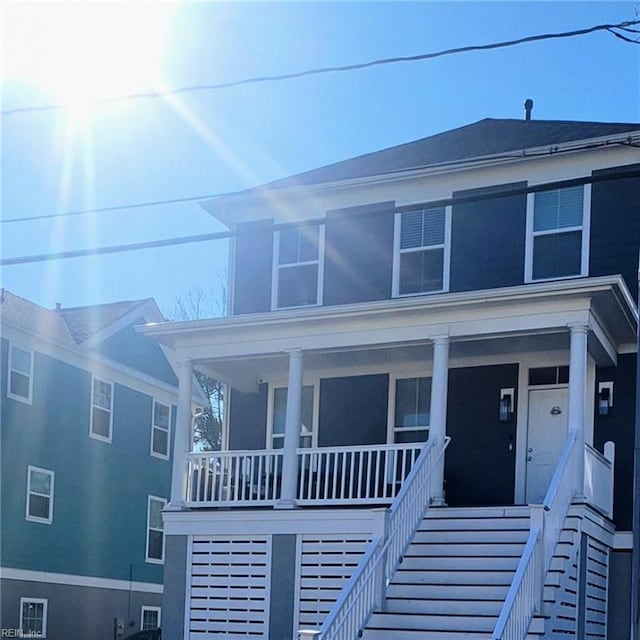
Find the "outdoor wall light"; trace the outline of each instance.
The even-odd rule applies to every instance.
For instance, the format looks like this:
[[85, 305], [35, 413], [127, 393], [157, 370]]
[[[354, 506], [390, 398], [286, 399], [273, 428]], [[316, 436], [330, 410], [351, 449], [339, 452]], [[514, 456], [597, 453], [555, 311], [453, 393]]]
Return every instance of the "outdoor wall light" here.
[[607, 382], [600, 382], [598, 386], [598, 416], [606, 416], [610, 415], [613, 404], [613, 381]]
[[514, 400], [515, 392], [514, 388], [504, 388], [500, 389], [499, 400], [499, 421], [503, 423], [507, 423], [511, 421], [514, 411]]

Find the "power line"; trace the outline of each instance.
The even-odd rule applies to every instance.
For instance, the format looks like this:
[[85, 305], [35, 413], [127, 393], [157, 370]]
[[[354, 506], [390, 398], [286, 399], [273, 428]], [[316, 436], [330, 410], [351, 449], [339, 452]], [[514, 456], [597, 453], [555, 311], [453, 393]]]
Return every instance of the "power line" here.
[[[222, 192], [224, 193], [208, 194], [168, 199], [139, 202], [96, 208], [90, 208], [74, 210], [53, 214], [43, 214], [25, 217], [19, 217], [0, 219], [0, 224], [28, 222], [82, 215], [114, 212], [135, 209], [213, 199], [234, 195], [239, 192]], [[626, 140], [610, 141], [605, 141], [598, 143], [585, 144], [565, 149], [559, 149], [555, 147], [535, 152], [527, 152], [520, 151], [492, 156], [492, 160], [502, 160], [539, 157], [579, 150], [593, 149], [614, 144], [617, 145], [638, 147], [634, 142], [635, 138], [629, 136]], [[438, 167], [457, 166], [477, 163], [477, 158], [471, 158], [440, 163]], [[409, 168], [416, 171], [424, 168], [429, 165], [420, 165]], [[404, 172], [405, 168], [394, 171], [389, 171], [388, 175]]]
[[[195, 243], [223, 239], [228, 239], [239, 235], [237, 231], [212, 232], [211, 233], [149, 241], [124, 245], [116, 245], [35, 255], [1, 259], [0, 266], [7, 266], [72, 258], [86, 257]], [[499, 191], [490, 191], [485, 193], [457, 194], [453, 197], [424, 203], [427, 207], [439, 207], [468, 204], [493, 199], [541, 192], [561, 188], [605, 182], [617, 179], [640, 177], [640, 169], [634, 165], [629, 168], [603, 174], [563, 180], [549, 183], [505, 188]], [[251, 226], [254, 232], [259, 230], [272, 231], [297, 226], [301, 223], [267, 223]], [[316, 218], [302, 222], [302, 224], [310, 226], [327, 224], [326, 218]], [[399, 212], [420, 208], [423, 204], [416, 204], [396, 207], [392, 210]], [[389, 211], [375, 211], [370, 213], [358, 214], [359, 218], [384, 214]]]
[[[639, 44], [636, 40], [631, 39], [615, 31], [620, 30], [629, 31], [631, 27], [640, 23], [639, 19], [613, 24], [604, 24], [571, 31], [540, 34], [511, 40], [479, 45], [471, 45], [409, 56], [401, 56], [378, 59], [355, 64], [314, 68], [297, 72], [252, 77], [239, 80], [219, 83], [191, 85], [160, 91], [138, 92], [92, 101], [92, 105], [106, 104], [129, 100], [148, 98], [157, 98], [169, 95], [230, 88], [244, 85], [295, 79], [307, 76], [359, 70], [376, 66], [406, 62], [422, 61], [455, 54], [489, 50], [508, 47], [526, 43], [585, 35], [600, 31], [606, 31], [628, 42]], [[0, 113], [4, 116], [30, 112], [40, 112], [64, 109], [74, 103], [60, 103], [2, 110]]]

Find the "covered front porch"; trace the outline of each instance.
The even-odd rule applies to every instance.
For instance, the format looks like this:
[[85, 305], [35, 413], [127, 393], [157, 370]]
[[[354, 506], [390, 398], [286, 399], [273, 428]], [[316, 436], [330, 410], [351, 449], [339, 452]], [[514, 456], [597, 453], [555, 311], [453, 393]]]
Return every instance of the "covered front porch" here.
[[[541, 503], [569, 435], [575, 440], [578, 495], [610, 517], [613, 491], [613, 451], [594, 448], [594, 422], [598, 367], [616, 367], [618, 356], [636, 340], [634, 303], [619, 278], [594, 278], [488, 291], [406, 299], [341, 307], [328, 307], [147, 327], [146, 332], [176, 349], [181, 362], [180, 393], [170, 509], [354, 506], [388, 505], [395, 499], [424, 448], [430, 457], [430, 503], [466, 506]], [[195, 366], [229, 384], [223, 452], [193, 452], [191, 445], [191, 387]]]

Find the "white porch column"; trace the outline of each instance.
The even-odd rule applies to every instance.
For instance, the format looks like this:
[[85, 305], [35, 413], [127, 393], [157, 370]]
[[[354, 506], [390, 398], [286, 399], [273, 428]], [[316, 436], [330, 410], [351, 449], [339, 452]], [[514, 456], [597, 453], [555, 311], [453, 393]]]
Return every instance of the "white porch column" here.
[[303, 373], [303, 355], [302, 350], [296, 349], [288, 352], [289, 358], [289, 368], [285, 425], [282, 475], [281, 498], [276, 504], [276, 508], [294, 508], [296, 504], [298, 465], [297, 451], [299, 444], [302, 413]]
[[[434, 439], [437, 448], [443, 444], [446, 433], [447, 396], [448, 388], [448, 370], [449, 340], [448, 336], [435, 336], [433, 340], [433, 363], [431, 393], [429, 439]], [[444, 455], [434, 467], [431, 478], [431, 492], [432, 504], [442, 506], [446, 504], [443, 487], [444, 479]]]
[[584, 493], [584, 450], [585, 438], [584, 434], [585, 424], [586, 391], [587, 383], [587, 344], [588, 326], [584, 324], [569, 325], [570, 333], [569, 395], [568, 420], [568, 429], [575, 432], [577, 436], [576, 443], [578, 460], [576, 477], [578, 497], [582, 497]]
[[192, 383], [194, 372], [193, 362], [188, 359], [179, 363], [178, 388], [178, 406], [174, 442], [170, 505], [166, 508], [177, 510], [183, 508], [186, 500], [186, 486], [188, 461], [187, 454], [191, 452], [192, 440]]

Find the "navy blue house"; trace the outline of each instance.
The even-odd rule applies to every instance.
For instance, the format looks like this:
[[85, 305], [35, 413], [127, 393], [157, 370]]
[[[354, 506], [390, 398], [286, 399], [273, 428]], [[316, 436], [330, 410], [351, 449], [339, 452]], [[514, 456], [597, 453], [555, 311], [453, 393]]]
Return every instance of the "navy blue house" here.
[[[230, 316], [220, 319], [149, 326], [142, 331], [177, 352], [180, 394], [171, 499], [166, 511], [167, 560], [164, 625], [171, 638], [290, 638], [299, 637], [429, 639], [558, 637], [629, 638], [638, 256], [640, 241], [640, 124], [486, 119], [464, 127], [338, 163], [207, 202], [204, 207], [231, 229]], [[223, 451], [213, 453], [191, 452], [189, 399], [194, 366], [228, 384]]]

